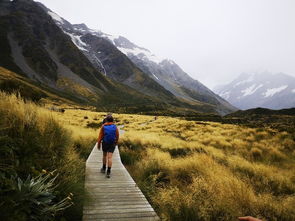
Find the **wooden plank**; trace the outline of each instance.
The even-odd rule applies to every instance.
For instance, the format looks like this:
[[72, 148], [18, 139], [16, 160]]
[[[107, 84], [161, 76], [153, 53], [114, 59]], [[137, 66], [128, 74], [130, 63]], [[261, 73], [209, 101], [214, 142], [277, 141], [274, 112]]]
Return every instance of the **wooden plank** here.
[[86, 166], [85, 189], [89, 192], [90, 200], [85, 203], [83, 211], [83, 221], [92, 220], [154, 220], [159, 220], [159, 218], [128, 172], [121, 162], [118, 148], [115, 149], [113, 156], [113, 163], [111, 175], [111, 178], [106, 178], [104, 174], [100, 173], [100, 169], [102, 164], [102, 152], [98, 150], [95, 146], [86, 162]]
[[[126, 192], [133, 190], [141, 191], [140, 190], [137, 186], [131, 185], [132, 186], [127, 186], [123, 185], [125, 186], [108, 186], [108, 189], [113, 190], [124, 191], [128, 191]], [[89, 185], [89, 187], [90, 187], [92, 191], [97, 191], [95, 190], [102, 191], [101, 187], [102, 189], [103, 187], [95, 185], [94, 183], [93, 185]]]
[[[113, 188], [108, 188], [109, 193], [127, 193], [142, 192], [137, 188], [117, 188], [111, 187]], [[93, 193], [102, 193], [103, 195], [102, 190], [101, 188], [88, 188], [87, 190], [92, 192]]]
[[110, 203], [110, 202], [98, 200], [93, 199], [93, 200], [90, 201], [90, 200], [85, 203], [85, 206], [97, 206], [114, 205], [123, 205], [127, 204], [130, 205], [128, 204], [137, 205], [150, 205], [147, 200], [145, 201], [146, 200], [130, 201], [132, 200], [128, 201], [118, 201]]
[[92, 181], [88, 183], [87, 186], [95, 186], [103, 188], [103, 187], [107, 188], [108, 186], [113, 187], [136, 187], [138, 186], [134, 183], [130, 182], [111, 182], [107, 183], [107, 182], [104, 183], [100, 181]]
[[138, 196], [145, 197], [140, 191], [126, 192], [128, 193], [124, 192], [120, 191], [122, 192], [111, 192], [107, 193], [97, 192], [93, 192], [92, 196], [99, 197], [102, 199], [106, 198], [115, 197], [127, 197]]
[[154, 212], [153, 208], [149, 207], [144, 207], [142, 208], [121, 208], [123, 209], [117, 208], [108, 208], [90, 209], [90, 210], [88, 209], [84, 211], [84, 214], [97, 214], [95, 215], [102, 214], [111, 214], [109, 215], [118, 214], [134, 213], [143, 212]]
[[102, 183], [102, 181], [90, 181], [92, 182], [88, 182], [90, 183], [86, 185], [92, 185], [104, 187], [112, 186], [117, 187], [130, 186], [137, 187], [137, 185], [135, 183], [131, 182], [112, 182], [106, 183], [108, 182]]
[[[92, 206], [88, 206], [86, 207], [85, 205], [84, 210], [93, 210], [98, 208], [101, 209], [119, 209], [117, 210], [121, 209], [128, 208], [126, 209], [130, 208], [130, 205], [126, 204], [117, 205], [115, 204], [116, 205], [110, 204], [103, 205], [97, 204], [99, 205]], [[140, 205], [132, 205], [132, 208], [149, 208], [153, 209], [152, 208], [150, 205], [146, 204], [140, 204], [142, 205], [138, 204]]]
[[[160, 219], [156, 216], [152, 217], [139, 217], [133, 218], [135, 217], [121, 218], [108, 218], [100, 219], [100, 221], [153, 221], [158, 220]], [[87, 220], [92, 221], [97, 221], [97, 219], [95, 218], [87, 218]]]
[[103, 219], [112, 218], [132, 218], [149, 217], [155, 217], [156, 215], [156, 213], [154, 212], [130, 212], [126, 213], [108, 213], [102, 214], [83, 214], [83, 217], [86, 218], [95, 218], [99, 220]]
[[126, 202], [120, 201], [112, 202], [112, 204], [108, 203], [110, 202], [100, 200], [98, 199], [99, 200], [91, 199], [93, 200], [89, 200], [86, 202], [85, 203], [86, 206], [97, 206], [102, 205], [100, 206], [109, 205], [122, 205], [126, 204], [127, 206], [127, 204], [140, 205], [150, 205], [147, 200], [132, 201]]
[[119, 201], [124, 202], [140, 202], [145, 199], [141, 198], [128, 198], [130, 199], [124, 198], [111, 198], [109, 199], [103, 199], [105, 200], [99, 199], [92, 199], [92, 202], [106, 202], [111, 203]]

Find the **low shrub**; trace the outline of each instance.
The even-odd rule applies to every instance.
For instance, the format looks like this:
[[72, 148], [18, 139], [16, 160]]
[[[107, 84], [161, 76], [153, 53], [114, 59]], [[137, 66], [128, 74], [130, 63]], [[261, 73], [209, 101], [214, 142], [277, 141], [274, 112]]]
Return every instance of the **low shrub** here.
[[173, 157], [182, 157], [192, 154], [193, 151], [189, 148], [174, 148], [170, 149], [166, 149], [170, 154]]
[[262, 158], [262, 151], [260, 149], [256, 148], [252, 148], [250, 151], [251, 155], [252, 155], [253, 159], [257, 160], [261, 160]]
[[102, 126], [102, 122], [98, 123], [92, 122], [88, 123], [87, 123], [86, 127], [90, 128], [94, 128], [97, 129], [101, 127]]
[[138, 161], [141, 159], [141, 153], [137, 151], [131, 150], [123, 146], [124, 147], [120, 147], [120, 154], [121, 160], [124, 165], [129, 165], [127, 166], [133, 165]]

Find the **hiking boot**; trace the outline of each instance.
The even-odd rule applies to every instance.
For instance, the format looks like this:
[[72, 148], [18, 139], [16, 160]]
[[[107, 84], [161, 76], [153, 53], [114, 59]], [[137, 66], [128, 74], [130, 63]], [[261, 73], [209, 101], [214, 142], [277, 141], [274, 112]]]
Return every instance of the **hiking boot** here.
[[106, 178], [110, 178], [110, 171], [107, 171], [106, 176]]
[[106, 169], [105, 168], [101, 168], [100, 172], [103, 173], [107, 172], [106, 171]]

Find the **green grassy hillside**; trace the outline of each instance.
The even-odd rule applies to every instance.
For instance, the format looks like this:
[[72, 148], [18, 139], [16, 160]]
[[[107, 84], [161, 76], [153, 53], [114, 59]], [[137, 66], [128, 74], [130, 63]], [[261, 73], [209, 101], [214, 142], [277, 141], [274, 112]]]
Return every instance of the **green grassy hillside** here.
[[20, 96], [27, 100], [30, 100], [35, 102], [44, 103], [54, 103], [58, 104], [65, 103], [69, 105], [74, 105], [78, 103], [83, 104], [88, 104], [83, 100], [77, 97], [73, 96], [73, 94], [62, 91], [55, 90], [44, 85], [40, 83], [38, 83], [18, 74], [0, 66], [0, 90], [5, 91], [11, 93], [15, 92], [20, 94]]

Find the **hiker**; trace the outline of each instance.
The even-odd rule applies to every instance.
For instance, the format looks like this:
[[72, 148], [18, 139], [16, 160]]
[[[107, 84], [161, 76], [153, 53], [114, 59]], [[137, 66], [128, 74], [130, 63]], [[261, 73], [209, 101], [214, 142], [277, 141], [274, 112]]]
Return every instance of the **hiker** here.
[[107, 122], [106, 119], [108, 116], [112, 116], [112, 113], [108, 113], [103, 120], [102, 123], [103, 124]]
[[[100, 151], [100, 145], [102, 141], [103, 159], [103, 165], [101, 169], [101, 173], [105, 173], [106, 172], [106, 178], [110, 178], [112, 163], [112, 156], [119, 139], [119, 133], [118, 129], [114, 123], [113, 117], [109, 114], [106, 118], [106, 123], [103, 124], [100, 130], [99, 134], [97, 147]], [[107, 172], [106, 169], [106, 164], [108, 164], [107, 167], [108, 165]]]

